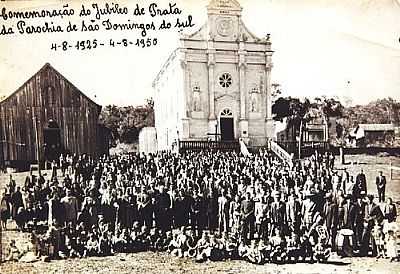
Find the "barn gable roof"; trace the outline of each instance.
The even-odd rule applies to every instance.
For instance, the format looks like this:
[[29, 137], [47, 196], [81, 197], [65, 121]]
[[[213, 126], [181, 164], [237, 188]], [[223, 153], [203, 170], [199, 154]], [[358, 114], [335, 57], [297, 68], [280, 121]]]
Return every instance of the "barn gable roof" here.
[[40, 70], [33, 75], [18, 88], [12, 93], [3, 100], [0, 103], [1, 104], [7, 101], [11, 98], [15, 96], [19, 91], [19, 90], [32, 80], [35, 76], [39, 74], [43, 71], [47, 69], [49, 69], [56, 74], [64, 81], [68, 83], [71, 86], [77, 91], [86, 99], [91, 103], [95, 105], [99, 108], [99, 113], [101, 110], [102, 106], [96, 103], [73, 84], [65, 77], [52, 66], [51, 67], [50, 63], [46, 63]]

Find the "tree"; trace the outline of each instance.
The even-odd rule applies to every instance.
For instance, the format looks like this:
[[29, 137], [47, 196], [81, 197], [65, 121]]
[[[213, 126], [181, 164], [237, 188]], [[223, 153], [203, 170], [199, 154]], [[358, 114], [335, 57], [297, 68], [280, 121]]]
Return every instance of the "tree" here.
[[102, 110], [100, 114], [99, 121], [102, 124], [106, 127], [111, 130], [111, 138], [113, 143], [117, 140], [119, 139], [119, 134], [118, 129], [120, 121], [121, 123], [120, 111], [118, 106], [112, 105], [106, 105]]
[[101, 113], [100, 118], [100, 122], [112, 131], [112, 140], [115, 144], [116, 142], [127, 143], [137, 142], [140, 130], [144, 127], [150, 127], [154, 126], [154, 102], [151, 98], [147, 100], [145, 106], [130, 106], [120, 107], [113, 105], [109, 105], [104, 108]]
[[306, 98], [303, 103], [299, 98], [295, 98], [289, 97], [285, 98], [281, 98], [277, 99], [275, 103], [272, 107], [273, 114], [275, 114], [274, 119], [282, 121], [285, 117], [287, 119], [287, 123], [286, 132], [289, 137], [289, 131], [291, 130], [290, 134], [292, 138], [292, 141], [295, 141], [295, 138], [301, 130], [301, 128], [303, 121], [308, 119], [307, 113], [308, 113], [311, 106], [310, 101]]
[[[274, 115], [274, 119], [281, 121], [285, 118], [287, 123], [286, 130], [286, 135], [292, 142], [299, 141], [298, 148], [300, 148], [303, 137], [304, 128], [308, 122], [314, 119], [322, 119], [322, 122], [327, 126], [329, 126], [329, 117], [342, 117], [344, 108], [340, 101], [334, 98], [328, 98], [325, 96], [317, 97], [312, 101], [306, 98], [303, 102], [298, 98], [294, 98], [290, 97], [277, 99], [272, 107], [272, 111]], [[341, 135], [341, 130], [340, 126], [337, 126], [337, 133]]]

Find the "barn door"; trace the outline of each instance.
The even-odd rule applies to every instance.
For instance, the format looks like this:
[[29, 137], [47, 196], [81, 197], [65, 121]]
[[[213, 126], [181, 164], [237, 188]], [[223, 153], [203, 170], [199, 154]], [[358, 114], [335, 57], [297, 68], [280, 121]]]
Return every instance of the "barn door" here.
[[45, 159], [47, 161], [51, 161], [55, 160], [57, 161], [61, 153], [61, 134], [60, 129], [57, 123], [57, 122], [54, 121], [50, 119], [47, 127], [43, 129], [44, 145], [45, 145], [44, 149]]

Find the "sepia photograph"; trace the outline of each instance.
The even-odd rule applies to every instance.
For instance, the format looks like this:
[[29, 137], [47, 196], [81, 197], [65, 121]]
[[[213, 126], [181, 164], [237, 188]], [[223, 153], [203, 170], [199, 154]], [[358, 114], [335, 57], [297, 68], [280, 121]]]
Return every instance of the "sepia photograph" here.
[[0, 273], [195, 273], [315, 274], [322, 273], [371, 273], [396, 274], [400, 272], [400, 134], [400, 0], [69, 0], [0, 0]]

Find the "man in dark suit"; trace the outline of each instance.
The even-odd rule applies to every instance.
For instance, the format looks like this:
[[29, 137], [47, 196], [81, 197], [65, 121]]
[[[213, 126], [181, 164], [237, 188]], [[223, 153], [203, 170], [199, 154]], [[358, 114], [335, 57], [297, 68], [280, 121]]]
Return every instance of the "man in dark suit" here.
[[[12, 209], [11, 207], [12, 214], [11, 214], [13, 219], [15, 220], [16, 216], [17, 216], [18, 210], [20, 207], [24, 207], [24, 205], [21, 190], [20, 192], [20, 187], [17, 187], [16, 191], [12, 193], [11, 194], [11, 203]], [[11, 179], [11, 176], [10, 177]]]
[[[365, 199], [364, 224], [364, 226], [361, 240], [360, 255], [367, 255], [369, 250], [369, 244], [371, 237], [371, 232], [373, 227], [375, 223], [382, 224], [384, 216], [378, 204], [374, 203], [374, 195], [368, 195]], [[376, 252], [376, 248], [373, 244], [372, 249], [373, 256]]]
[[275, 229], [279, 229], [279, 236], [283, 236], [285, 231], [283, 230], [287, 228], [287, 223], [286, 208], [285, 203], [281, 201], [281, 195], [279, 192], [275, 192], [274, 195], [274, 201], [271, 205], [271, 210], [270, 210], [272, 226], [272, 231], [275, 231]]
[[359, 174], [357, 175], [356, 180], [355, 193], [354, 193], [357, 199], [360, 195], [365, 195], [367, 194], [367, 190], [366, 177], [362, 169], [361, 169]]
[[326, 201], [325, 205], [324, 203], [323, 213], [323, 217], [330, 236], [332, 249], [336, 248], [335, 247], [335, 243], [337, 231], [338, 219], [338, 207], [336, 203], [334, 201], [332, 194], [329, 192], [325, 195]]
[[[249, 240], [253, 239], [255, 218], [254, 213], [255, 208], [254, 202], [251, 198], [251, 196], [249, 192], [247, 192], [245, 198], [241, 203], [242, 229], [241, 227], [242, 235], [242, 239], [246, 240], [251, 239]], [[250, 234], [249, 236], [247, 235]]]
[[194, 190], [191, 205], [191, 219], [192, 223], [191, 223], [193, 234], [196, 237], [200, 238], [203, 232], [204, 225], [206, 224], [206, 218], [204, 203], [204, 199], [202, 195], [197, 191], [199, 190]]
[[294, 193], [292, 193], [288, 198], [288, 200], [286, 204], [286, 214], [289, 232], [294, 233], [297, 235], [299, 234], [301, 218], [300, 211], [301, 211], [301, 207], [300, 203]]
[[379, 175], [376, 178], [376, 182], [378, 194], [379, 202], [385, 202], [385, 191], [386, 181], [386, 177], [384, 176], [382, 171], [379, 171]]
[[156, 197], [155, 215], [156, 226], [163, 231], [167, 231], [171, 228], [171, 224], [172, 222], [169, 210], [171, 206], [171, 198], [169, 194], [167, 192], [163, 184], [159, 188], [159, 192], [157, 196]]
[[353, 230], [354, 233], [355, 231], [357, 217], [358, 212], [359, 213], [358, 207], [357, 209], [358, 204], [355, 202], [353, 197], [347, 197], [346, 204], [345, 202], [344, 209], [344, 228], [350, 229]]

